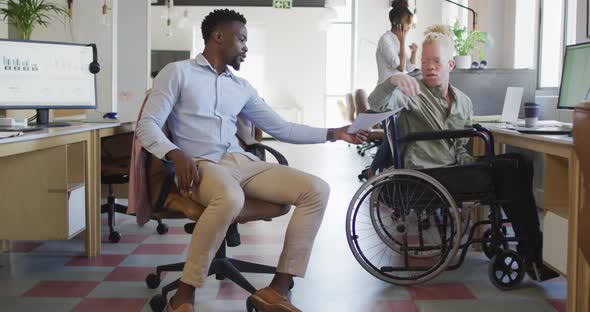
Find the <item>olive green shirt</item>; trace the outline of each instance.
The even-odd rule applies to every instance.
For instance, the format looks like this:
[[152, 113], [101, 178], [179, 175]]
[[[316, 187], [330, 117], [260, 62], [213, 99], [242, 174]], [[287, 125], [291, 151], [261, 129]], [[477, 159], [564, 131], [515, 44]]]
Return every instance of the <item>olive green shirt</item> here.
[[[473, 113], [472, 103], [469, 97], [455, 87], [448, 85], [453, 99], [450, 110], [447, 102], [441, 91], [437, 88], [430, 88], [421, 79], [419, 82], [421, 91], [419, 95], [410, 97], [406, 96], [399, 90], [391, 86], [388, 80], [376, 88], [369, 97], [369, 103], [372, 109], [382, 111], [389, 109], [393, 110], [403, 108], [399, 114], [398, 123], [399, 135], [402, 137], [409, 133], [416, 132], [428, 132], [455, 129], [462, 129], [467, 125], [471, 125], [471, 120]], [[412, 168], [416, 169], [449, 166], [470, 163], [474, 159], [468, 154], [466, 146], [470, 139], [457, 139], [411, 142], [402, 145], [402, 154], [405, 168]]]

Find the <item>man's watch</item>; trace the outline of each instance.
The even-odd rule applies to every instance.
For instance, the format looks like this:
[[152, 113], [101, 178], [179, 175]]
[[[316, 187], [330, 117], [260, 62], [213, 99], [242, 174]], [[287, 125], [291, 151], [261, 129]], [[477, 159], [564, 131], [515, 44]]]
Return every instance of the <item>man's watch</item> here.
[[336, 129], [332, 128], [329, 128], [327, 131], [327, 140], [331, 142], [335, 142], [336, 140], [336, 132], [335, 134]]

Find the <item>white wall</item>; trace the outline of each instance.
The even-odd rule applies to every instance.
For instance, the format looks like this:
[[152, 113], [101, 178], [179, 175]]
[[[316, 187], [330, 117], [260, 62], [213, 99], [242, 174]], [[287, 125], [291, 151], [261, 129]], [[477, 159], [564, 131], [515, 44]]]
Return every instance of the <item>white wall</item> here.
[[142, 0], [126, 0], [117, 2], [118, 8], [118, 31], [117, 56], [118, 60], [117, 79], [118, 83], [117, 87], [118, 95], [118, 116], [121, 121], [132, 121], [136, 120], [147, 88], [148, 88], [149, 76], [150, 54], [149, 48], [150, 36], [150, 28], [148, 24], [150, 13], [150, 1]]
[[587, 24], [588, 4], [587, 0], [578, 0], [577, 6], [577, 10], [578, 14], [577, 15], [577, 43], [589, 42], [590, 40], [587, 36]]
[[[492, 47], [486, 49], [485, 59], [487, 60], [489, 68], [514, 68], [514, 58], [515, 8], [515, 4], [513, 0], [469, 0], [469, 6], [475, 10], [478, 15], [477, 24], [476, 26], [477, 30], [488, 32], [492, 36], [494, 43]], [[469, 12], [469, 21], [472, 21], [472, 14]]]
[[[251, 32], [261, 34], [262, 38], [249, 38], [250, 55], [243, 65], [243, 72], [237, 72], [240, 77], [245, 73], [256, 74], [257, 68], [248, 68], [249, 61], [253, 64], [255, 51], [264, 54], [264, 58], [259, 59], [262, 68], [259, 77], [261, 82], [253, 83], [255, 87], [264, 91], [263, 96], [274, 109], [286, 119], [297, 121], [292, 108], [300, 108], [303, 123], [315, 126], [323, 126], [325, 122], [326, 48], [326, 34], [318, 28], [325, 8], [296, 8], [285, 10], [262, 7], [236, 7], [235, 9], [244, 15], [248, 21], [247, 26]], [[186, 27], [183, 31], [175, 28], [173, 37], [164, 36], [165, 20], [161, 18], [163, 7], [152, 7], [151, 22], [151, 48], [155, 50], [191, 50], [193, 43], [193, 27]], [[200, 28], [201, 20], [216, 7], [187, 7], [190, 18], [195, 25], [198, 52], [201, 52], [202, 42]], [[176, 6], [178, 18], [182, 15], [183, 8]], [[256, 42], [267, 47], [260, 49]]]
[[[388, 1], [378, 0], [363, 0], [358, 2], [357, 17], [358, 15], [357, 46], [357, 72], [354, 88], [362, 88], [370, 92], [375, 87], [378, 77], [375, 55], [377, 44], [379, 39], [385, 32], [391, 28], [388, 15], [389, 9], [389, 5]], [[413, 42], [420, 44], [422, 40], [425, 29], [434, 24], [438, 24], [442, 23], [442, 0], [429, 0], [427, 1], [417, 1], [418, 23], [417, 27], [409, 32], [407, 39], [408, 45]], [[413, 3], [410, 3], [410, 9], [413, 10]], [[419, 57], [417, 63], [419, 67]], [[421, 53], [419, 49], [418, 54]]]
[[[0, 20], [0, 38], [4, 38], [4, 39], [8, 38], [8, 28], [7, 21], [4, 21]], [[0, 5], [0, 7], [5, 7], [2, 5]]]

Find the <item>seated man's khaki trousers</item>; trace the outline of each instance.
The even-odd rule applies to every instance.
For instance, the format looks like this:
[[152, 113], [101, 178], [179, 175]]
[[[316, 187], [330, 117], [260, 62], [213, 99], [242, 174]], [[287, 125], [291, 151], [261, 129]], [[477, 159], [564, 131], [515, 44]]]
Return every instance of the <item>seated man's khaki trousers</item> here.
[[251, 159], [239, 153], [225, 153], [219, 163], [197, 159], [200, 183], [191, 197], [206, 208], [197, 223], [190, 243], [185, 266], [180, 280], [197, 288], [201, 287], [207, 278], [210, 264], [216, 252], [223, 240], [228, 227], [240, 213], [246, 197], [258, 199], [278, 204], [294, 204], [295, 209], [288, 225], [283, 248], [276, 271], [304, 277], [315, 238], [321, 224], [329, 196], [329, 185], [317, 177], [289, 167]]

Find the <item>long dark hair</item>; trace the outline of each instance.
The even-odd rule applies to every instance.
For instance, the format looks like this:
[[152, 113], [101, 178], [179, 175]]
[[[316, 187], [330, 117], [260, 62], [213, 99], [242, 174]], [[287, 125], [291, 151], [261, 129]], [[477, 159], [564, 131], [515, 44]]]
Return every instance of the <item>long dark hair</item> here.
[[409, 5], [407, 0], [392, 0], [392, 7], [389, 13], [389, 19], [391, 23], [392, 27], [396, 25], [402, 24], [406, 17], [413, 18], [413, 13], [409, 9]]

